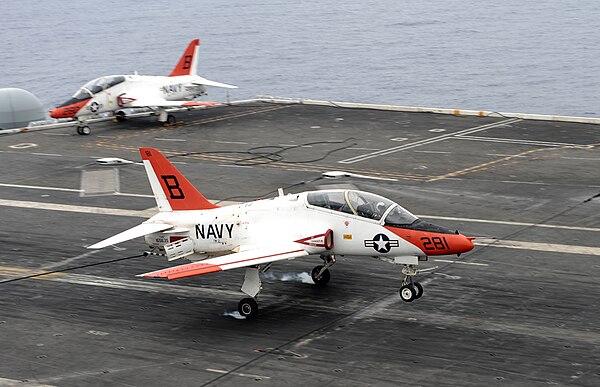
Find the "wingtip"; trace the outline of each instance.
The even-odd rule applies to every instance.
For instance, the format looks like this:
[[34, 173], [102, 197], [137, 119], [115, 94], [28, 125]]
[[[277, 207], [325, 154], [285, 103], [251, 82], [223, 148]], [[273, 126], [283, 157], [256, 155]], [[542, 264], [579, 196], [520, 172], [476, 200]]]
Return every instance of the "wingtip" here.
[[163, 278], [167, 278], [154, 274], [156, 272], [149, 272], [147, 273], [137, 274], [136, 277], [145, 278], [158, 279]]

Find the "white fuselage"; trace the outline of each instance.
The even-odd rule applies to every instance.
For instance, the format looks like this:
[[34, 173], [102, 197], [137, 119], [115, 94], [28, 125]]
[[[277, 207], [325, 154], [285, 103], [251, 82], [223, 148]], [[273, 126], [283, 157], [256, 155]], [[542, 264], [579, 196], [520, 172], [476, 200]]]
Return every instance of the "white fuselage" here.
[[[161, 101], [172, 101], [191, 100], [199, 96], [206, 95], [206, 87], [201, 84], [194, 84], [195, 81], [200, 82], [201, 77], [194, 75], [178, 76], [174, 77], [160, 76], [136, 75], [125, 75], [125, 81], [112, 87], [94, 94], [92, 98], [77, 112], [76, 117], [99, 114], [125, 108], [136, 107], [145, 100], [150, 102]], [[134, 95], [137, 96], [142, 96], [140, 100], [127, 98]], [[154, 105], [152, 102], [147, 105]]]
[[[382, 222], [346, 213], [313, 206], [307, 203], [306, 193], [300, 193], [208, 210], [161, 212], [147, 221], [174, 224], [175, 231], [150, 234], [145, 237], [148, 244], [154, 247], [160, 247], [172, 241], [172, 237], [189, 237], [193, 241], [195, 254], [188, 259], [201, 259], [247, 248], [272, 246], [304, 239], [333, 230], [333, 246], [327, 253], [341, 255], [364, 255], [397, 257], [402, 256], [423, 256], [424, 254], [418, 247], [405, 241], [383, 227]], [[364, 241], [372, 241], [377, 234], [386, 234], [390, 240], [397, 241], [387, 254], [380, 254]], [[323, 252], [322, 246], [311, 248], [310, 244], [303, 247], [310, 253]]]

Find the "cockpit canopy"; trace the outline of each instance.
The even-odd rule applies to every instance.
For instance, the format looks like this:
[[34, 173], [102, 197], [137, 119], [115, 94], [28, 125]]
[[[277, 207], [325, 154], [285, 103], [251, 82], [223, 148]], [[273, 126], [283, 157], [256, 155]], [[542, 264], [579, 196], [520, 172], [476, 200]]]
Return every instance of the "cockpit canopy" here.
[[125, 76], [121, 75], [114, 75], [110, 76], [106, 76], [98, 78], [88, 82], [78, 89], [78, 90], [70, 99], [59, 106], [60, 107], [66, 106], [80, 102], [92, 98], [96, 94], [111, 87], [121, 83], [125, 81]]
[[90, 98], [94, 95], [100, 92], [125, 81], [125, 76], [121, 75], [115, 75], [111, 76], [106, 76], [98, 78], [88, 82], [81, 87], [72, 97], [79, 100]]
[[375, 194], [359, 191], [349, 190], [347, 191], [321, 191], [311, 192], [307, 194], [307, 199], [308, 203], [315, 206], [359, 216], [375, 220], [380, 220], [385, 214], [385, 224], [397, 226], [406, 226], [415, 222], [418, 218], [391, 200]]

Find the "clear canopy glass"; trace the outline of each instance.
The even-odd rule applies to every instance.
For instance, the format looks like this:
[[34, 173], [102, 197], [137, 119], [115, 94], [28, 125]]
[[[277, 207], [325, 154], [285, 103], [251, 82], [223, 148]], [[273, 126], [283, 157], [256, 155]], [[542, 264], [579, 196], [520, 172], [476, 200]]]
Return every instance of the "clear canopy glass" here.
[[93, 97], [95, 94], [125, 81], [125, 76], [121, 75], [114, 75], [110, 76], [106, 76], [94, 79], [88, 82], [81, 87], [72, 97], [77, 100], [81, 100]]
[[390, 200], [381, 196], [375, 194], [359, 191], [349, 190], [347, 191], [318, 191], [308, 193], [307, 198], [309, 204], [320, 207], [363, 217], [375, 220], [380, 220], [386, 213], [390, 207], [394, 207], [389, 213], [386, 218], [386, 224], [389, 220], [396, 224], [409, 224], [418, 218]]

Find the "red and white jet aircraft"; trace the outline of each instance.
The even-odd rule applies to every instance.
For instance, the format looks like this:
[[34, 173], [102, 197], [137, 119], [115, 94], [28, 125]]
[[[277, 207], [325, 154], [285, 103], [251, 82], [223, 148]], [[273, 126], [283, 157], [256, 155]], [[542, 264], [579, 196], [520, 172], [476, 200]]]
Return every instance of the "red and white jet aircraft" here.
[[241, 290], [250, 297], [239, 301], [238, 309], [240, 314], [249, 318], [256, 316], [258, 308], [255, 298], [261, 289], [259, 273], [267, 271], [274, 262], [318, 254], [324, 263], [313, 268], [311, 275], [316, 285], [325, 285], [330, 279], [329, 269], [340, 255], [367, 256], [403, 266], [404, 277], [400, 289], [400, 297], [409, 303], [423, 294], [423, 287], [411, 278], [417, 273], [416, 266], [429, 256], [464, 253], [473, 248], [473, 239], [439, 226], [424, 222], [391, 200], [371, 193], [352, 190], [326, 190], [284, 195], [281, 189], [278, 197], [235, 205], [219, 207], [207, 200], [158, 150], [151, 148], [139, 148], [159, 210], [157, 214], [141, 224], [89, 247], [98, 249], [143, 236], [149, 246], [156, 249], [170, 261], [185, 258], [193, 262], [138, 275], [149, 278], [165, 278], [170, 280], [245, 267], [245, 277]]
[[196, 39], [191, 41], [174, 69], [169, 76], [122, 75], [114, 75], [97, 78], [85, 84], [66, 102], [50, 111], [50, 117], [55, 118], [72, 118], [80, 121], [76, 132], [86, 135], [90, 133], [90, 129], [85, 122], [101, 113], [112, 112], [119, 121], [125, 120], [125, 113], [122, 109], [133, 108], [151, 108], [157, 110], [160, 122], [172, 123], [176, 120], [174, 116], [166, 113], [165, 108], [177, 107], [209, 106], [215, 103], [191, 101], [198, 96], [207, 95], [206, 86], [211, 86], [225, 88], [236, 88], [238, 87], [209, 80], [197, 75], [197, 59], [200, 40]]

